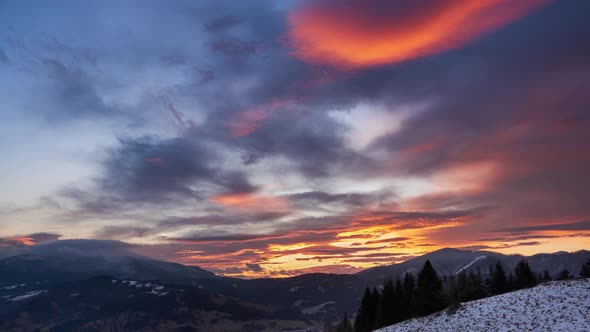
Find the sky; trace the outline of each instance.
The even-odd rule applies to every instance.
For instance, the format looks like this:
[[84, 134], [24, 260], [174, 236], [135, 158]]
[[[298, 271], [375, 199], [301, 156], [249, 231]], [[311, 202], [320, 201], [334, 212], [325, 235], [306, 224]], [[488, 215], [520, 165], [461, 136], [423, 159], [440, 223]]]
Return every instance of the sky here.
[[590, 2], [583, 0], [411, 0], [92, 1], [0, 1], [0, 253], [45, 242], [67, 239], [107, 239], [127, 242], [141, 255], [203, 267], [221, 275], [244, 277], [282, 277], [311, 272], [353, 273], [372, 266], [392, 264], [444, 247], [526, 254], [589, 249], [590, 241]]

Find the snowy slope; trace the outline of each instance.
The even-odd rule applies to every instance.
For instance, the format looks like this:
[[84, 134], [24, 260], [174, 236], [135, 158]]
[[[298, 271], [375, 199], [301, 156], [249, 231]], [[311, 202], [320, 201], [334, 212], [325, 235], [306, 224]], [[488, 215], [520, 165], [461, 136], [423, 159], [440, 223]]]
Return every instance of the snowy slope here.
[[554, 331], [575, 332], [590, 331], [590, 278], [581, 280], [559, 281], [548, 283], [531, 288], [462, 304], [461, 308], [454, 314], [445, 311], [421, 318], [414, 319], [377, 330], [381, 332], [394, 332], [419, 331], [423, 332], [436, 331]]

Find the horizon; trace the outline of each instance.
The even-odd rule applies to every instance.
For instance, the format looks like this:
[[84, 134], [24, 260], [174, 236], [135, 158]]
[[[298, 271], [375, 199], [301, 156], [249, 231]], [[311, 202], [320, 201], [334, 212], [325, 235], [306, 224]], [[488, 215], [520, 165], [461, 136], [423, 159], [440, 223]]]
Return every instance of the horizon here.
[[129, 244], [141, 256], [203, 268], [218, 275], [243, 278], [286, 277], [316, 272], [350, 274], [376, 266], [392, 265], [446, 247], [530, 256], [538, 253], [573, 252], [590, 249], [590, 96], [589, 1], [531, 0], [431, 1], [377, 0], [277, 1], [108, 1], [91, 3], [63, 0], [48, 3], [29, 1], [0, 2], [0, 112], [5, 120], [0, 123], [0, 258], [36, 245], [71, 239], [111, 240]]
[[[159, 260], [153, 257], [142, 255], [140, 250], [135, 245], [119, 240], [108, 240], [86, 239], [77, 238], [79, 239], [70, 239], [58, 240], [25, 246], [18, 247], [7, 255], [2, 256], [3, 252], [0, 251], [0, 260], [7, 258], [16, 257], [26, 255], [51, 256], [55, 256], [55, 254], [32, 252], [28, 249], [34, 250], [37, 246], [56, 245], [59, 251], [63, 251], [65, 248], [81, 250], [79, 254], [75, 251], [68, 253], [71, 255], [80, 255], [92, 257], [136, 257], [144, 259], [151, 259], [163, 262], [179, 264], [190, 267], [201, 267], [197, 265], [191, 265], [163, 259]], [[229, 277], [248, 280], [257, 279], [290, 278], [308, 274], [328, 274], [353, 275], [374, 268], [394, 266], [400, 264], [435, 253], [448, 250], [478, 253], [486, 253], [499, 254], [507, 256], [518, 256], [526, 259], [537, 255], [574, 254], [581, 252], [588, 252], [589, 250], [583, 249], [572, 251], [540, 252], [527, 255], [518, 253], [508, 253], [506, 254], [491, 250], [481, 250], [466, 248], [445, 247], [434, 250], [421, 253], [420, 254], [392, 264], [375, 265], [370, 267], [351, 272], [337, 273], [328, 271], [326, 272], [313, 272], [290, 275], [250, 276], [238, 276], [226, 275], [209, 271], [220, 277]], [[93, 244], [90, 248], [84, 246], [89, 244]], [[61, 247], [59, 243], [64, 243]]]

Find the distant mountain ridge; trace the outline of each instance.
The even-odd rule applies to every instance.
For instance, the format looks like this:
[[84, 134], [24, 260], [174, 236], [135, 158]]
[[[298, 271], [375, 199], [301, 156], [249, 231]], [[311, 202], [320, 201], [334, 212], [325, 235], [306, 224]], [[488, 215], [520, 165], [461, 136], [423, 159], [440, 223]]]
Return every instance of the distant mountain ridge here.
[[115, 278], [145, 280], [158, 280], [169, 283], [188, 284], [203, 278], [216, 278], [215, 274], [195, 266], [186, 266], [181, 264], [156, 260], [138, 255], [129, 251], [125, 243], [113, 241], [71, 240], [65, 240], [34, 246], [25, 253], [0, 259], [0, 284], [6, 284], [37, 281], [60, 282], [86, 279], [97, 276], [110, 276]]
[[374, 267], [358, 272], [356, 275], [374, 284], [382, 283], [387, 278], [400, 278], [407, 272], [416, 273], [426, 261], [430, 260], [437, 272], [442, 275], [449, 276], [456, 274], [464, 269], [466, 272], [479, 270], [484, 276], [488, 273], [489, 267], [499, 261], [504, 265], [507, 271], [511, 271], [521, 259], [526, 259], [534, 272], [543, 273], [546, 269], [552, 277], [556, 277], [562, 269], [567, 269], [573, 274], [577, 274], [583, 263], [590, 259], [590, 251], [582, 250], [573, 253], [561, 252], [550, 254], [536, 254], [531, 256], [515, 255], [505, 255], [498, 253], [486, 251], [471, 251], [449, 248], [443, 248], [398, 264]]

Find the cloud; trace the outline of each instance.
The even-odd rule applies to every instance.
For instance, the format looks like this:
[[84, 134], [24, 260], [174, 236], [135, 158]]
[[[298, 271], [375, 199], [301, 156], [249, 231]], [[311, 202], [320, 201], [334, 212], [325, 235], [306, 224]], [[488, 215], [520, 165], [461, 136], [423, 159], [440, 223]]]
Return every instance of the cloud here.
[[238, 211], [237, 215], [226, 212], [223, 214], [213, 214], [191, 217], [171, 217], [161, 221], [157, 224], [159, 229], [180, 228], [186, 226], [202, 226], [235, 225], [273, 221], [288, 215], [288, 212], [268, 212], [264, 211], [258, 212], [253, 211], [250, 213], [245, 214]]
[[65, 188], [61, 195], [78, 202], [84, 212], [107, 213], [125, 208], [130, 204], [143, 204], [157, 206], [193, 201], [203, 197], [205, 193], [198, 190], [198, 185], [211, 185], [228, 194], [238, 194], [254, 192], [258, 189], [251, 184], [243, 173], [236, 171], [228, 171], [215, 166], [221, 156], [192, 138], [183, 136], [169, 139], [162, 139], [155, 137], [128, 138], [119, 140], [120, 145], [109, 151], [102, 164], [102, 175], [95, 180], [98, 191], [90, 192], [75, 188]]
[[347, 146], [344, 134], [345, 129], [324, 113], [300, 115], [294, 114], [286, 114], [268, 119], [265, 125], [249, 135], [240, 139], [240, 146], [244, 154], [252, 164], [267, 156], [286, 158], [293, 163], [295, 169], [307, 177], [324, 177], [334, 175], [335, 172], [352, 174], [359, 176], [365, 171], [369, 172], [373, 166], [370, 158], [359, 153]]
[[263, 268], [258, 264], [251, 263], [247, 263], [246, 266], [248, 269], [254, 272], [261, 273], [259, 272], [263, 272]]
[[497, 232], [520, 233], [525, 233], [537, 231], [590, 231], [590, 221], [579, 221], [581, 222], [568, 223], [550, 224], [530, 226], [520, 227], [507, 228], [499, 230]]
[[265, 211], [284, 211], [288, 210], [288, 202], [284, 198], [278, 197], [268, 197], [250, 194], [223, 194], [212, 197], [211, 202], [244, 212], [252, 211], [256, 212]]
[[239, 113], [229, 122], [225, 125], [230, 129], [230, 134], [235, 137], [243, 137], [251, 134], [259, 128], [267, 118], [273, 115], [273, 113], [283, 109], [291, 107], [297, 103], [295, 100], [285, 99], [286, 100], [276, 99], [278, 100], [273, 100], [269, 103], [265, 103]]
[[214, 32], [223, 32], [228, 30], [242, 23], [242, 20], [236, 17], [228, 16], [221, 16], [223, 17], [218, 17], [207, 22], [204, 26], [207, 31]]
[[99, 118], [118, 117], [124, 114], [112, 106], [107, 104], [97, 91], [93, 78], [88, 75], [82, 68], [74, 65], [67, 65], [56, 59], [46, 58], [41, 61], [46, 69], [49, 77], [53, 80], [52, 90], [57, 105], [49, 115], [49, 120], [59, 122], [70, 119], [93, 118]]
[[372, 204], [376, 204], [380, 194], [360, 193], [344, 193], [334, 194], [321, 191], [307, 191], [288, 195], [289, 200], [295, 202], [301, 206], [308, 206], [315, 203], [324, 204], [340, 204], [352, 207], [362, 207], [372, 203]]
[[61, 234], [49, 233], [34, 233], [32, 234], [4, 238], [0, 238], [0, 247], [25, 247], [43, 243], [50, 242], [58, 240], [61, 236]]
[[[67, 161], [62, 189], [54, 195], [43, 177], [25, 196], [46, 195], [52, 199], [29, 210], [27, 202], [15, 209], [2, 209], [2, 220], [17, 220], [25, 230], [67, 228], [70, 235], [87, 234], [103, 238], [147, 238], [160, 244], [139, 248], [150, 255], [242, 275], [287, 275], [304, 271], [301, 266], [317, 266], [318, 270], [337, 271], [336, 264], [352, 269], [402, 260], [388, 253], [404, 252], [406, 257], [442, 246], [484, 245], [506, 251], [515, 243], [537, 243], [510, 250], [550, 250], [562, 241], [583, 243], [584, 239], [567, 237], [584, 233], [573, 228], [544, 230], [537, 227], [588, 219], [589, 175], [588, 58], [588, 2], [581, 0], [563, 1], [541, 6], [545, 1], [441, 1], [329, 0], [321, 2], [215, 2], [163, 6], [153, 3], [139, 8], [108, 4], [90, 12], [71, 5], [60, 16], [48, 10], [52, 24], [32, 18], [26, 6], [0, 17], [16, 27], [0, 44], [12, 62], [0, 82], [5, 85], [7, 110], [15, 110], [7, 120], [7, 146], [19, 147], [5, 157], [3, 167], [24, 154], [14, 166], [26, 180], [33, 172], [28, 165], [52, 165], [46, 154]], [[100, 120], [105, 132], [69, 135], [71, 120]], [[114, 9], [119, 13], [107, 28], [94, 25]], [[27, 144], [38, 129], [46, 147]], [[30, 28], [63, 38], [53, 43]], [[244, 266], [254, 262], [265, 270], [258, 274]], [[413, 47], [403, 47], [422, 34], [427, 36]], [[138, 32], [113, 39], [120, 29], [134, 31]], [[53, 123], [31, 124], [37, 118], [51, 118]], [[81, 26], [68, 18], [77, 17], [89, 24]], [[22, 110], [36, 110], [21, 119]], [[515, 229], [514, 234], [493, 231]], [[340, 45], [331, 38], [337, 31]], [[448, 22], [458, 22], [461, 32]], [[288, 45], [277, 42], [284, 35]], [[163, 24], [152, 25], [154, 16]], [[32, 92], [18, 97], [19, 91]]]
[[288, 42], [294, 49], [293, 54], [304, 61], [316, 64], [358, 68], [396, 63], [438, 53], [461, 46], [476, 38], [519, 18], [546, 1], [540, 0], [532, 0], [520, 1], [516, 6], [513, 2], [504, 0], [460, 1], [413, 1], [409, 2], [381, 0], [361, 1], [348, 0], [342, 1], [308, 2], [289, 13], [290, 30], [287, 35]]
[[240, 39], [235, 38], [233, 39], [228, 39], [211, 41], [209, 44], [210, 49], [215, 52], [227, 56], [240, 56], [253, 54], [258, 52], [261, 48], [260, 44], [253, 42], [240, 40]]
[[94, 234], [95, 237], [101, 239], [119, 239], [126, 240], [124, 239], [144, 237], [154, 231], [150, 227], [134, 226], [120, 226], [112, 225], [110, 226], [106, 226], [102, 228]]

